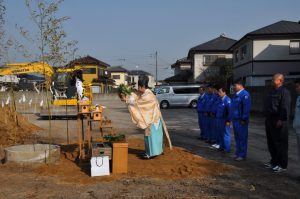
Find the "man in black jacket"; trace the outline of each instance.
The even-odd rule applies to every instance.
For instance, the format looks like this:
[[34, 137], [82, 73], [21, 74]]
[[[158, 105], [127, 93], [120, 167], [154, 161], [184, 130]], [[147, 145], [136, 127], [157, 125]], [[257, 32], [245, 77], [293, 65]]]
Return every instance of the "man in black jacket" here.
[[266, 163], [264, 167], [272, 169], [276, 173], [286, 170], [288, 162], [288, 122], [290, 111], [291, 98], [290, 93], [283, 85], [284, 81], [284, 76], [281, 74], [275, 74], [272, 79], [273, 83], [273, 88], [267, 97], [265, 103], [265, 118], [266, 116], [265, 124], [266, 132], [268, 147], [271, 157], [271, 161]]

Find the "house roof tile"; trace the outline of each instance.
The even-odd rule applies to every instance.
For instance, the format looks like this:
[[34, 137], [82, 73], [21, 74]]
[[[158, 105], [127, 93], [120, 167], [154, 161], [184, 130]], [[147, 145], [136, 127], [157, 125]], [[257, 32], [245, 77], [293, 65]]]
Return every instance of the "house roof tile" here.
[[283, 20], [261, 28], [248, 33], [246, 34], [249, 35], [264, 35], [281, 34], [289, 34], [300, 33], [300, 24], [299, 22], [287, 21]]
[[209, 41], [196, 46], [190, 49], [190, 51], [228, 51], [228, 49], [232, 44], [236, 42], [236, 40], [229, 38], [228, 38], [224, 36], [219, 36], [221, 37], [218, 37]]
[[290, 21], [282, 20], [275, 23], [269, 25], [250, 32], [245, 35], [238, 41], [229, 48], [233, 50], [235, 46], [236, 46], [243, 41], [248, 38], [253, 39], [257, 38], [260, 39], [266, 39], [285, 38], [300, 38], [300, 22], [296, 22]]
[[72, 67], [78, 64], [87, 64], [87, 65], [91, 64], [102, 65], [100, 66], [110, 67], [110, 65], [102, 61], [88, 55], [89, 56], [87, 56], [80, 58], [74, 60], [70, 62], [67, 66], [68, 67]]
[[153, 76], [153, 75], [145, 71], [141, 70], [132, 70], [127, 73], [130, 75], [146, 75]]
[[115, 66], [108, 69], [110, 72], [120, 72], [129, 73], [127, 72], [129, 71], [124, 68], [120, 66]]
[[178, 59], [175, 63], [171, 65], [171, 68], [175, 68], [175, 67], [180, 65], [181, 64], [190, 64], [191, 62], [191, 60], [186, 57], [183, 58], [179, 59]]

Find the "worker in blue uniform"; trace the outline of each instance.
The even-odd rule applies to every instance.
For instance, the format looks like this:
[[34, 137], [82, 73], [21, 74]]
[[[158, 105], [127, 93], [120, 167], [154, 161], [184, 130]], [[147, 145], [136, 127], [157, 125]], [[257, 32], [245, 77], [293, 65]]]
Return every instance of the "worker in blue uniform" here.
[[210, 130], [211, 126], [210, 125], [210, 121], [211, 119], [209, 109], [210, 111], [210, 103], [213, 96], [213, 86], [211, 85], [207, 85], [206, 90], [206, 94], [204, 98], [205, 98], [203, 109], [204, 115], [203, 119], [204, 137], [206, 141], [206, 142], [210, 143]]
[[245, 160], [247, 154], [248, 134], [248, 130], [249, 118], [251, 102], [249, 93], [244, 89], [244, 87], [243, 80], [237, 80], [234, 84], [234, 89], [235, 93], [232, 100], [231, 111], [231, 117], [233, 125], [234, 135], [235, 139], [236, 153], [235, 152], [236, 157], [235, 161], [240, 161]]
[[203, 140], [208, 138], [205, 135], [205, 131], [204, 124], [205, 126], [204, 119], [204, 109], [206, 97], [205, 89], [204, 87], [200, 87], [199, 90], [200, 95], [198, 99], [197, 106], [198, 119], [198, 123], [200, 131], [200, 135], [199, 139]]
[[229, 153], [231, 148], [231, 143], [230, 126], [231, 120], [230, 118], [231, 100], [226, 94], [226, 88], [221, 86], [218, 90], [219, 99], [219, 103], [218, 103], [216, 115], [217, 125], [217, 145], [219, 145], [214, 148], [217, 148], [221, 151], [225, 151], [225, 152]]
[[207, 142], [211, 144], [215, 144], [216, 142], [216, 122], [215, 118], [216, 110], [216, 105], [218, 97], [216, 93], [216, 91], [215, 86], [211, 85], [208, 88], [208, 89], [211, 94], [211, 96], [207, 102], [207, 116], [208, 114], [207, 121], [206, 120], [208, 128], [207, 131], [208, 136], [208, 140]]
[[220, 102], [220, 98], [217, 91], [219, 87], [220, 86], [216, 85], [214, 87], [214, 95], [213, 93], [214, 100], [211, 109], [212, 127], [211, 125], [212, 142], [213, 143], [212, 147], [218, 149], [219, 149], [219, 145], [217, 143], [217, 123], [216, 114], [218, 106], [218, 105]]

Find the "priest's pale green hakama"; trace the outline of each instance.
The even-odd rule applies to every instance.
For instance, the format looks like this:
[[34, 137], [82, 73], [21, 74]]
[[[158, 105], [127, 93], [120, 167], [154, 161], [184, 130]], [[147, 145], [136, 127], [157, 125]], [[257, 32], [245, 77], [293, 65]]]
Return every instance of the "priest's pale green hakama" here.
[[159, 155], [163, 153], [163, 131], [162, 122], [157, 123], [159, 124], [152, 124], [150, 128], [150, 135], [146, 136], [146, 135], [144, 136], [145, 150], [146, 154], [151, 157]]

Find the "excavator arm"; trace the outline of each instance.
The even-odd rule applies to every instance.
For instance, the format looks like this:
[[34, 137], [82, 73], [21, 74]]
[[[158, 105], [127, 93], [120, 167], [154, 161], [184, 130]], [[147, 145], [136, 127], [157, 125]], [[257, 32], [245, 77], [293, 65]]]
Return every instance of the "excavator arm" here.
[[34, 73], [38, 73], [43, 74], [51, 78], [54, 73], [54, 69], [47, 63], [39, 62], [32, 62], [30, 63], [15, 63], [7, 64], [5, 65], [10, 67], [8, 68], [4, 68], [0, 69], [0, 75], [14, 75], [21, 74]]
[[49, 64], [41, 62], [33, 62], [29, 63], [17, 63], [7, 64], [5, 65], [10, 67], [6, 68], [1, 68], [0, 71], [0, 76], [11, 75], [26, 74], [33, 73], [37, 73], [45, 75], [47, 85], [49, 85], [51, 84], [53, 73], [54, 75], [54, 70]]

